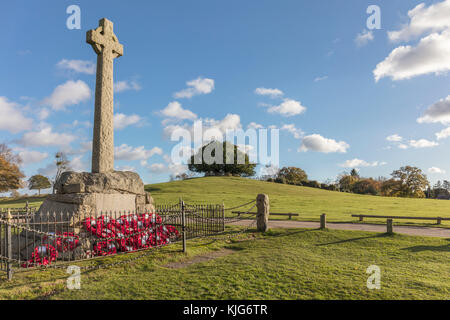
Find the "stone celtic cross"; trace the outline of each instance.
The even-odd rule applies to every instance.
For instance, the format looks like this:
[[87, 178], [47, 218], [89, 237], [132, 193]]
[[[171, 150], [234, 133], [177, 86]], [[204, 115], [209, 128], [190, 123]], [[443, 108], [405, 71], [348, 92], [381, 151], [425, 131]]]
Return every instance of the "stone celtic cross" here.
[[113, 23], [105, 18], [99, 20], [99, 26], [97, 29], [88, 31], [86, 41], [91, 44], [97, 55], [97, 69], [96, 80], [95, 103], [94, 129], [93, 134], [92, 161], [92, 173], [100, 173], [109, 172], [114, 170], [114, 148], [113, 107], [114, 103], [113, 80], [113, 60], [123, 55], [123, 47], [119, 42], [113, 31]]

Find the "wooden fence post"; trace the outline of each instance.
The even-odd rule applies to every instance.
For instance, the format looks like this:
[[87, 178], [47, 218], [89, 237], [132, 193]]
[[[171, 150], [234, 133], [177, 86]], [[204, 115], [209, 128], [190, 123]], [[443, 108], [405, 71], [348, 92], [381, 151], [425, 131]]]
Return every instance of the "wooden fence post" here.
[[180, 197], [180, 205], [182, 216], [182, 224], [183, 242], [183, 252], [185, 253], [187, 252], [186, 243], [186, 224], [185, 209], [184, 202]]
[[393, 219], [387, 219], [387, 233], [389, 234], [393, 234]]
[[12, 235], [10, 221], [11, 223], [12, 218], [11, 213], [9, 208], [7, 211], [6, 221], [7, 220], [6, 232], [7, 252], [6, 252], [8, 260], [7, 263], [7, 277], [9, 281], [11, 281], [13, 277], [12, 262]]
[[259, 194], [256, 199], [257, 211], [256, 220], [257, 218], [257, 230], [260, 232], [266, 232], [268, 229], [268, 224], [270, 208], [270, 204], [268, 195], [264, 194]]
[[320, 218], [320, 229], [326, 229], [326, 215], [325, 213], [321, 215]]

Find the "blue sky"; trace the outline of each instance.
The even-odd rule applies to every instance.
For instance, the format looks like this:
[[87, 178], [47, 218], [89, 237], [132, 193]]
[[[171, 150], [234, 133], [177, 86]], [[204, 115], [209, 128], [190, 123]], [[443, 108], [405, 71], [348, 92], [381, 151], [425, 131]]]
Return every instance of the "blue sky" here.
[[[96, 54], [85, 41], [86, 31], [97, 27], [99, 18], [106, 17], [114, 22], [116, 35], [124, 47], [124, 56], [114, 61], [116, 130], [115, 137], [117, 170], [134, 169], [146, 183], [165, 181], [181, 168], [170, 164], [168, 157], [174, 144], [164, 134], [173, 126], [190, 127], [194, 119], [208, 119], [210, 125], [246, 129], [252, 123], [265, 128], [272, 126], [280, 129], [280, 166], [301, 166], [313, 180], [326, 181], [355, 166], [363, 176], [387, 176], [395, 169], [407, 164], [421, 167], [432, 181], [448, 179], [449, 163], [450, 115], [449, 81], [450, 53], [450, 1], [361, 1], [234, 1], [12, 1], [2, 3], [0, 13], [2, 48], [0, 55], [0, 142], [4, 142], [25, 158], [23, 169], [28, 177], [38, 172], [49, 175], [54, 171], [53, 154], [59, 150], [67, 152], [75, 170], [89, 171], [94, 99]], [[69, 30], [66, 26], [68, 5], [78, 5], [81, 9], [81, 30]], [[381, 29], [367, 30], [368, 5], [378, 5], [381, 10]]]

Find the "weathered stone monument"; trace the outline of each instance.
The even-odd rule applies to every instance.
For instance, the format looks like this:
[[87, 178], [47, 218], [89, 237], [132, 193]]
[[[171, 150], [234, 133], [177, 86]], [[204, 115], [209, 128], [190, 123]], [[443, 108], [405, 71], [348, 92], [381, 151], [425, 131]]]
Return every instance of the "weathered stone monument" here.
[[264, 194], [259, 194], [257, 197], [256, 201], [257, 211], [256, 217], [257, 223], [257, 230], [260, 232], [266, 232], [268, 229], [268, 224], [270, 212], [270, 203], [268, 195]]
[[133, 172], [124, 172], [114, 171], [114, 133], [113, 110], [114, 102], [113, 79], [113, 60], [123, 55], [123, 46], [119, 42], [113, 30], [113, 23], [105, 18], [100, 20], [98, 29], [88, 31], [86, 40], [93, 48], [97, 55], [97, 66], [93, 139], [92, 160], [92, 173], [65, 172], [55, 184], [56, 193], [48, 196], [40, 208], [38, 213], [68, 212], [90, 216], [97, 216], [104, 212], [115, 211], [150, 212], [154, 211], [153, 199], [149, 193], [145, 192], [143, 183], [138, 174]]

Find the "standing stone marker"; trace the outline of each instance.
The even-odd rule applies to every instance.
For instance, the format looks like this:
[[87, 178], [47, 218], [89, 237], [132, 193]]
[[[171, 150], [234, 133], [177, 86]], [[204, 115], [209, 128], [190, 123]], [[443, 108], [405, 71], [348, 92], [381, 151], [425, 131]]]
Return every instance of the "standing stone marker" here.
[[270, 204], [268, 195], [264, 194], [259, 194], [256, 199], [257, 213], [256, 217], [257, 221], [257, 230], [260, 232], [266, 232], [268, 229], [268, 223], [270, 211]]
[[123, 45], [121, 45], [113, 31], [113, 23], [105, 18], [99, 21], [99, 26], [97, 29], [88, 31], [86, 37], [87, 43], [91, 44], [94, 50], [97, 54], [97, 69], [95, 99], [95, 109], [93, 139], [92, 162], [92, 173], [104, 173], [114, 171], [114, 148], [113, 107], [114, 103], [113, 78], [113, 60], [123, 55]]

